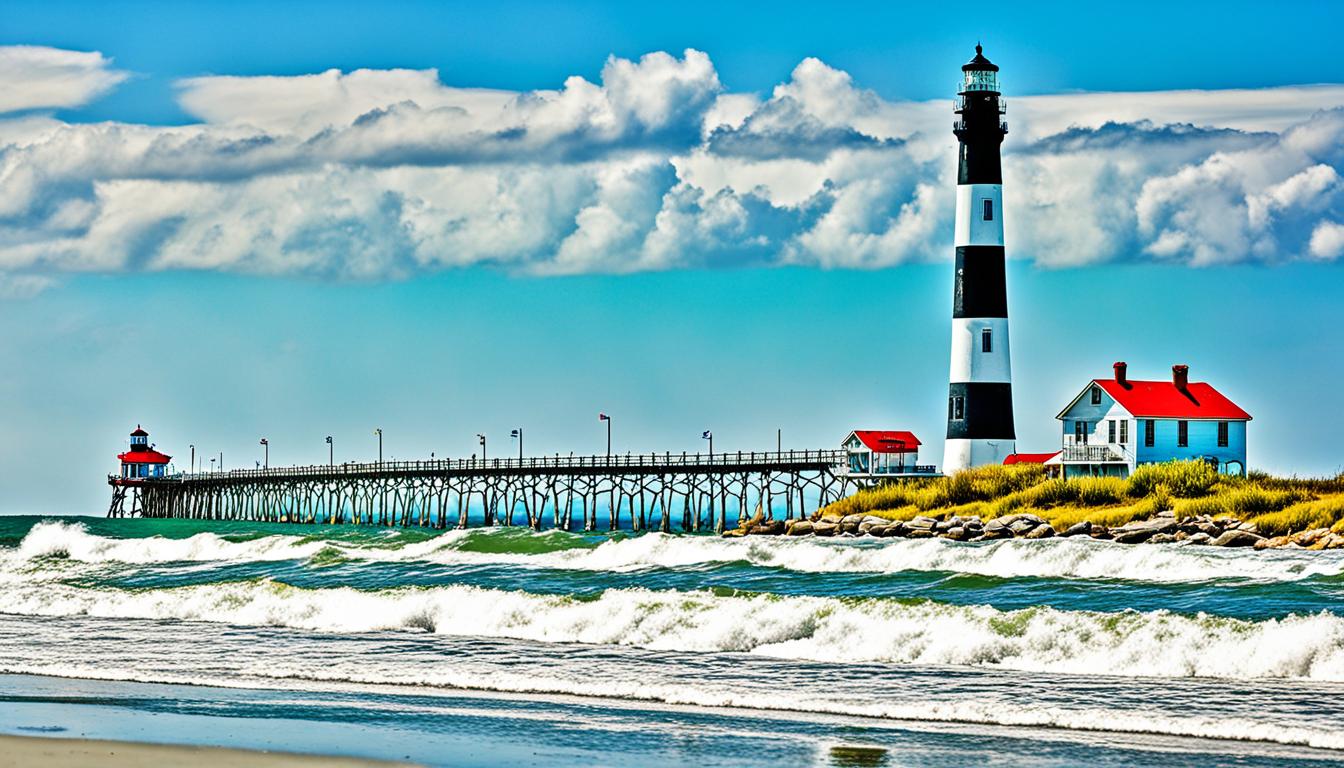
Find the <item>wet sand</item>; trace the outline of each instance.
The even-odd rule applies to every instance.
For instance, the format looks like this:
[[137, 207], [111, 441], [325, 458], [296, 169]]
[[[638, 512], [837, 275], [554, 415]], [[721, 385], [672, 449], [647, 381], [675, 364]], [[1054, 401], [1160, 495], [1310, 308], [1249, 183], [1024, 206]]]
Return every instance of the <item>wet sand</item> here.
[[163, 766], [188, 765], [204, 768], [368, 768], [384, 768], [405, 764], [351, 758], [293, 754], [210, 747], [166, 745], [98, 740], [0, 735], [0, 768], [26, 768], [33, 765], [48, 768], [159, 768]]

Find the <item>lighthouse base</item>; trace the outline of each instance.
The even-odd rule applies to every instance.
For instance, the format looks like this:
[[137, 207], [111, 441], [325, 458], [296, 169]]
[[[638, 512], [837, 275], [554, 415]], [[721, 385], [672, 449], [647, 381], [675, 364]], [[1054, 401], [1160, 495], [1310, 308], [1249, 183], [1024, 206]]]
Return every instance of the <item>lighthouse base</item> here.
[[947, 474], [969, 468], [994, 464], [999, 465], [1010, 455], [1015, 452], [1015, 439], [994, 440], [984, 439], [946, 439], [943, 471]]

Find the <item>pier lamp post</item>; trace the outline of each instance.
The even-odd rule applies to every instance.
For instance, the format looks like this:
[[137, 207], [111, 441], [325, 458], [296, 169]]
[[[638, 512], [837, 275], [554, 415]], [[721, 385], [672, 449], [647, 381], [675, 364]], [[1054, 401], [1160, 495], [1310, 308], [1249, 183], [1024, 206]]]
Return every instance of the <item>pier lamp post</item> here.
[[[263, 467], [265, 470], [269, 465], [268, 456], [269, 458], [269, 441], [265, 438], [260, 438], [259, 444], [263, 446], [264, 450]], [[222, 466], [222, 458], [221, 460], [221, 468]]]
[[708, 440], [709, 448], [709, 456], [712, 461], [713, 454], [713, 435], [711, 430], [707, 430], [702, 433], [702, 439]]
[[191, 467], [190, 471], [193, 475], [195, 472], [195, 448], [194, 444], [189, 445], [191, 453]]
[[383, 432], [381, 428], [375, 428], [374, 433], [378, 439], [378, 462], [380, 466], [383, 462]]
[[219, 463], [219, 468], [222, 473], [223, 470], [223, 454], [221, 450], [218, 457]]
[[479, 444], [481, 447], [481, 458], [483, 463], [486, 461], [486, 437], [483, 433], [478, 433], [477, 436]]
[[606, 455], [609, 460], [611, 453], [611, 422], [612, 420], [610, 416], [604, 413], [599, 413], [599, 421], [603, 421], [606, 422], [607, 437], [607, 444]]
[[523, 460], [523, 431], [521, 427], [511, 431], [511, 437], [518, 439], [518, 457], [520, 462]]
[[325, 441], [329, 448], [329, 467], [334, 465], [334, 449], [332, 436], [329, 435], [325, 437]]
[[214, 457], [211, 457], [210, 461], [211, 469], [211, 473], [213, 473], [214, 472], [215, 462], [216, 461]]
[[782, 453], [782, 428], [777, 428], [777, 453]]

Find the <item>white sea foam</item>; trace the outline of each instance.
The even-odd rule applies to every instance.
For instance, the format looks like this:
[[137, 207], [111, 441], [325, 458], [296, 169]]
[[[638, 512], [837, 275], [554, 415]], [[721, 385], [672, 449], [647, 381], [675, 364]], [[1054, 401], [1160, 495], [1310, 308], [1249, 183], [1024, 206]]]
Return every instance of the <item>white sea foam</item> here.
[[820, 661], [969, 665], [1044, 672], [1164, 677], [1291, 678], [1344, 681], [1344, 619], [1329, 613], [1256, 621], [1156, 612], [1107, 613], [1036, 608], [1004, 612], [991, 607], [823, 597], [717, 596], [710, 593], [612, 589], [591, 600], [462, 586], [364, 591], [347, 588], [307, 590], [264, 580], [159, 589], [131, 590], [80, 588], [57, 583], [12, 586], [0, 592], [0, 612], [29, 615], [195, 620], [342, 633], [410, 629], [458, 635], [625, 646], [693, 652], [741, 652]]
[[476, 551], [462, 548], [466, 542], [489, 536], [570, 537], [557, 531], [531, 535], [517, 530], [454, 531], [397, 546], [361, 546], [348, 542], [278, 534], [234, 543], [209, 532], [182, 539], [156, 537], [125, 539], [96, 536], [77, 523], [46, 522], [35, 525], [19, 545], [16, 556], [20, 560], [56, 555], [87, 563], [123, 562], [137, 564], [226, 561], [272, 561], [308, 558], [327, 548], [350, 560], [424, 561], [447, 565], [492, 563], [596, 571], [629, 571], [650, 568], [679, 568], [738, 562], [799, 572], [895, 573], [905, 571], [943, 571], [998, 577], [1040, 577], [1175, 582], [1235, 578], [1282, 582], [1344, 573], [1344, 552], [1311, 552], [1280, 550], [1257, 552], [1171, 545], [1125, 545], [1074, 538], [1039, 541], [1011, 540], [972, 544], [935, 539], [913, 540], [881, 540], [760, 537], [736, 539], [654, 533], [605, 541], [594, 547], [578, 547], [546, 552]]
[[849, 696], [711, 681], [682, 682], [624, 679], [558, 672], [509, 672], [494, 667], [474, 668], [469, 664], [448, 664], [431, 670], [420, 667], [370, 673], [369, 665], [336, 658], [320, 665], [272, 657], [264, 664], [248, 665], [245, 677], [183, 671], [146, 670], [143, 666], [132, 667], [27, 658], [0, 658], [0, 673], [39, 674], [74, 678], [248, 688], [267, 683], [303, 688], [363, 690], [366, 686], [411, 686], [518, 694], [574, 696], [704, 708], [790, 712], [912, 722], [1055, 728], [1078, 731], [1188, 737], [1344, 750], [1344, 730], [1309, 718], [1292, 718], [1287, 723], [1272, 716], [1207, 716], [1071, 705], [1043, 705], [1021, 700], [1006, 702], [997, 696], [939, 700], [928, 696], [917, 702], [859, 700]]

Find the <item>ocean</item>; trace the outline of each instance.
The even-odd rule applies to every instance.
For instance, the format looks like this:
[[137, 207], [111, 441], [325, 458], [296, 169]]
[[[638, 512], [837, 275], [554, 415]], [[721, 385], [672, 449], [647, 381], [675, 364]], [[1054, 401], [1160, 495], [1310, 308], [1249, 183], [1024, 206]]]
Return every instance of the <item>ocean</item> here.
[[248, 747], [407, 760], [427, 765], [911, 765], [1344, 765], [1344, 552], [1252, 551], [1171, 545], [1126, 545], [1079, 539], [961, 543], [941, 540], [778, 538], [482, 529], [446, 531], [131, 519], [0, 517], [0, 732]]

